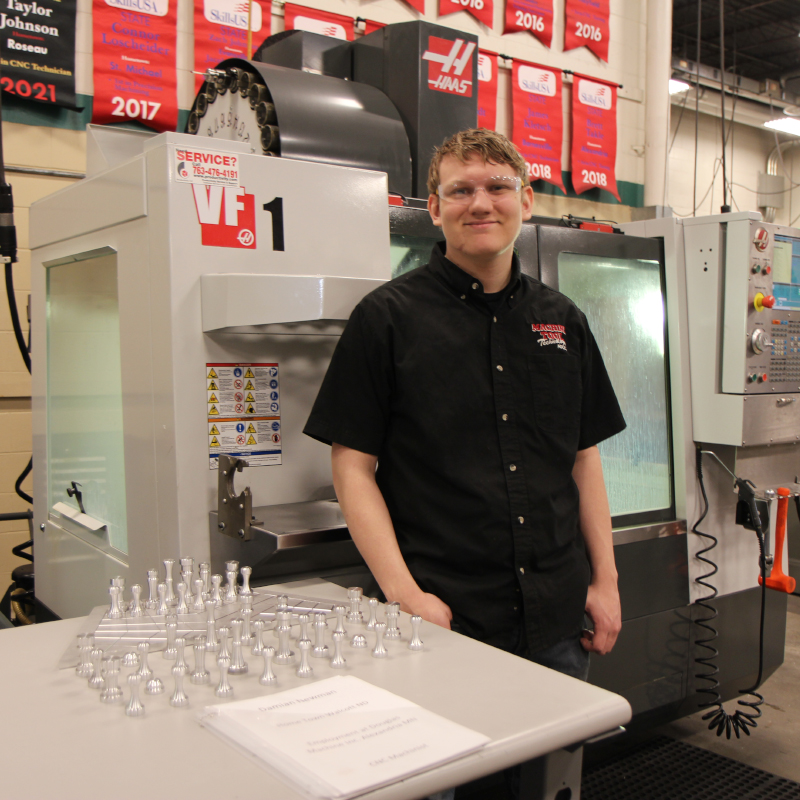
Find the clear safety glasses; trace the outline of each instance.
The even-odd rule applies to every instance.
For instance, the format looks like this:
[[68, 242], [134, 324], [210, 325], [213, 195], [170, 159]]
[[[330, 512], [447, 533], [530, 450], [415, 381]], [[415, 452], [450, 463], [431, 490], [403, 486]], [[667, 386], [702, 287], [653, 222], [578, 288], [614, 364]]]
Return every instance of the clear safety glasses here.
[[479, 190], [483, 190], [486, 196], [494, 202], [513, 197], [520, 192], [522, 185], [521, 177], [501, 177], [492, 177], [485, 180], [461, 180], [439, 185], [438, 194], [441, 199], [451, 203], [468, 204], [472, 202]]

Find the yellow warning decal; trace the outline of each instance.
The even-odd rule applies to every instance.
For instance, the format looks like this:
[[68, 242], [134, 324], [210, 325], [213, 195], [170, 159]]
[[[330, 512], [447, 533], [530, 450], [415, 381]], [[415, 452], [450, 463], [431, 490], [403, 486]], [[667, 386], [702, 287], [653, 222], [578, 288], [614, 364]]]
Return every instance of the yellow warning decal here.
[[219, 412], [215, 405], [212, 405], [208, 413], [213, 416], [214, 415], [219, 415]]
[[208, 387], [208, 391], [214, 391], [218, 390], [218, 387], [214, 380], [211, 380]]
[[214, 424], [213, 423], [209, 433], [211, 435], [219, 435], [219, 431], [216, 425]]
[[255, 376], [251, 369], [249, 367], [246, 372], [244, 377], [247, 378], [254, 378]]
[[255, 399], [252, 393], [248, 392], [248, 394], [246, 398], [245, 399], [246, 402], [255, 402]]
[[249, 414], [254, 414], [255, 412], [255, 410], [252, 404], [247, 406], [246, 413]]
[[252, 435], [250, 435], [247, 441], [247, 445], [253, 445], [257, 444], [256, 440], [255, 439]]
[[248, 427], [246, 432], [249, 433], [254, 433], [257, 431], [251, 422]]
[[254, 385], [251, 380], [250, 382], [248, 379], [248, 382], [246, 386], [244, 387], [246, 391], [247, 390], [253, 390], [255, 389]]
[[220, 444], [216, 436], [215, 436], [211, 438], [210, 446], [213, 447], [218, 447], [221, 445]]
[[207, 376], [209, 380], [210, 379], [217, 378], [218, 376], [214, 369], [212, 367], [209, 372]]
[[208, 400], [208, 403], [215, 403], [219, 402], [215, 394], [212, 391], [212, 393]]

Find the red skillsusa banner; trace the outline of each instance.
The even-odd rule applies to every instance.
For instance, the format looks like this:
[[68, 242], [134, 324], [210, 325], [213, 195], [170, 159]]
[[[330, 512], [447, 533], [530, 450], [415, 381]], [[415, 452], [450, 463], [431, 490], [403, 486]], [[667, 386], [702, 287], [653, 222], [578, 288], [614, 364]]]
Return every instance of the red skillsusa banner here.
[[504, 34], [525, 31], [529, 32], [549, 48], [551, 46], [553, 27], [553, 0], [506, 0]]
[[493, 0], [439, 0], [439, 17], [460, 11], [466, 11], [489, 28], [492, 28], [493, 16]]
[[335, 38], [352, 41], [354, 37], [354, 20], [350, 17], [297, 5], [286, 3], [284, 7], [285, 17], [285, 30], [298, 29]]
[[564, 51], [585, 46], [593, 52], [601, 59], [608, 62], [609, 23], [609, 0], [566, 0], [566, 18]]
[[514, 60], [512, 75], [512, 106], [513, 128], [512, 140], [526, 162], [531, 180], [543, 180], [556, 186], [566, 193], [562, 180], [561, 161], [563, 118], [561, 93], [562, 81], [561, 71]]
[[478, 96], [477, 127], [492, 130], [496, 129], [498, 83], [498, 59], [496, 54], [486, 51], [479, 51], [478, 62]]
[[93, 62], [94, 96], [92, 122], [104, 124], [134, 119], [158, 131], [175, 131], [178, 117], [176, 81], [176, 20], [177, 0], [93, 0]]
[[576, 193], [580, 194], [592, 188], [598, 187], [607, 190], [620, 200], [615, 175], [616, 149], [616, 86], [584, 77], [576, 73], [573, 79], [572, 126], [572, 150], [571, 159], [572, 181]]
[[[227, 58], [247, 58], [248, 0], [196, 0], [194, 7], [194, 23], [195, 71], [200, 74], [195, 76], [195, 92], [199, 91], [200, 86], [203, 81], [203, 73]], [[250, 10], [250, 28], [252, 32], [252, 53], [256, 51], [262, 42], [270, 35], [271, 23], [271, 0], [252, 0], [252, 6]]]

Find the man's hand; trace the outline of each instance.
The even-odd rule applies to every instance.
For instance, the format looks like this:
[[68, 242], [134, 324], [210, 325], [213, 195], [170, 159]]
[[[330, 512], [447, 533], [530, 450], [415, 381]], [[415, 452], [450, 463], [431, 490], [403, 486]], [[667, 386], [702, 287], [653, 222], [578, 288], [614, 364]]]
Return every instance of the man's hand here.
[[609, 653], [613, 647], [621, 628], [621, 610], [619, 594], [616, 583], [608, 583], [601, 585], [591, 583], [588, 589], [586, 604], [586, 612], [594, 624], [594, 633], [589, 635], [585, 634], [581, 639], [581, 644], [585, 650], [602, 655]]
[[440, 626], [449, 630], [451, 628], [452, 612], [448, 605], [433, 594], [422, 592], [410, 602], [400, 601], [402, 611], [420, 616], [427, 621]]

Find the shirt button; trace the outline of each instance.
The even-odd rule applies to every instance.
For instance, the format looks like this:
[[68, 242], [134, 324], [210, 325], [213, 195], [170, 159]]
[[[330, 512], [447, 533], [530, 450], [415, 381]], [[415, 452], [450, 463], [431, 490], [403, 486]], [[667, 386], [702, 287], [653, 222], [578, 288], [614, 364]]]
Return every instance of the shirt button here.
[[508, 414], [503, 414], [502, 417], [503, 422], [508, 420]]
[[461, 298], [460, 299], [464, 300], [466, 299], [466, 295], [461, 295]]
[[509, 470], [512, 472], [516, 471], [517, 467], [513, 464], [509, 466]]
[[493, 322], [496, 323], [497, 321], [497, 319], [495, 315], [493, 318]]
[[524, 524], [524, 518], [523, 516], [519, 516], [518, 518], [518, 522], [521, 524]]
[[513, 609], [514, 611], [518, 611], [518, 606], [514, 606]]
[[471, 287], [473, 290], [477, 290], [479, 288], [479, 284], [476, 282], [474, 282]]
[[496, 367], [497, 371], [502, 372], [503, 370], [503, 366], [501, 365], [497, 365]]
[[523, 567], [520, 567], [520, 573], [524, 575], [525, 571]]

